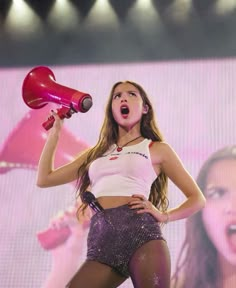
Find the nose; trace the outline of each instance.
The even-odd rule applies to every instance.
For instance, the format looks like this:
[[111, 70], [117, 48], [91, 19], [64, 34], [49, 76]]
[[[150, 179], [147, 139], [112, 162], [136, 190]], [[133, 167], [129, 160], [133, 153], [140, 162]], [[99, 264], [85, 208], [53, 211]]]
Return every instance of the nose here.
[[230, 197], [229, 197], [227, 202], [225, 204], [224, 211], [226, 215], [236, 215], [236, 191], [232, 191], [232, 193], [230, 193]]
[[120, 100], [121, 98], [121, 104], [123, 102], [127, 102], [127, 94], [126, 93], [122, 93], [121, 96]]

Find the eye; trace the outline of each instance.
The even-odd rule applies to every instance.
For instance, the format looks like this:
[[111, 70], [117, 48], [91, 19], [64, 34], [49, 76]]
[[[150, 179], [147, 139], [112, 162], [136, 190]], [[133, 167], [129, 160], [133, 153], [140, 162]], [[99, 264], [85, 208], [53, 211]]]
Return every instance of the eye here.
[[227, 193], [227, 189], [220, 187], [216, 187], [208, 189], [206, 191], [206, 197], [209, 199], [218, 199], [223, 197]]
[[121, 95], [122, 94], [118, 93], [113, 95], [113, 99], [116, 99], [121, 97]]
[[136, 93], [131, 91], [129, 93], [130, 96], [136, 96]]

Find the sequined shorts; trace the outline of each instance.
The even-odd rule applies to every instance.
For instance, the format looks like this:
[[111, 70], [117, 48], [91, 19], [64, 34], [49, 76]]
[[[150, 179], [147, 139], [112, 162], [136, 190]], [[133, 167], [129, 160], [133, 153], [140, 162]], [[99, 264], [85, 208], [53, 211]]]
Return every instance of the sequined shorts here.
[[110, 266], [117, 272], [123, 276], [129, 277], [129, 262], [134, 252], [145, 243], [151, 240], [165, 240], [162, 235], [159, 223], [157, 221], [153, 216], [148, 213], [138, 214], [133, 210], [128, 207], [128, 205], [123, 205], [116, 208], [112, 208], [106, 209], [93, 215], [91, 219], [90, 230], [88, 235], [87, 244], [88, 248], [87, 255], [87, 260], [94, 260]]

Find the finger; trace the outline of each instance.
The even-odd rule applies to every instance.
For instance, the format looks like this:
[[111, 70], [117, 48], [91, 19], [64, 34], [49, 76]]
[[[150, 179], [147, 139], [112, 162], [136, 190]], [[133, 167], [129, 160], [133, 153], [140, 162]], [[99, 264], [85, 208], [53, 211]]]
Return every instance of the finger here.
[[139, 204], [130, 206], [130, 209], [144, 209], [144, 206], [142, 205], [137, 205]]
[[129, 205], [132, 205], [144, 203], [144, 201], [142, 200], [133, 200], [135, 201], [131, 201], [127, 204]]
[[148, 209], [140, 209], [135, 212], [138, 214], [148, 213], [152, 215], [153, 215], [152, 211]]
[[53, 229], [58, 230], [63, 226], [62, 223], [63, 222], [58, 221], [54, 221], [50, 223], [50, 227]]
[[137, 198], [143, 201], [147, 199], [143, 196], [145, 195], [139, 194], [133, 194], [132, 196], [133, 198]]
[[50, 112], [50, 117], [52, 117], [56, 118], [57, 114], [56, 111], [52, 110]]
[[135, 205], [130, 205], [130, 209], [148, 209], [148, 208], [145, 202], [140, 202], [142, 203], [139, 203]]
[[151, 204], [150, 206], [151, 203], [147, 200], [140, 200], [136, 201], [132, 201], [128, 203], [129, 206], [138, 205], [140, 205], [146, 208], [151, 208]]
[[53, 112], [51, 116], [50, 117], [54, 118], [56, 122], [59, 122], [61, 120], [59, 116], [56, 112]]

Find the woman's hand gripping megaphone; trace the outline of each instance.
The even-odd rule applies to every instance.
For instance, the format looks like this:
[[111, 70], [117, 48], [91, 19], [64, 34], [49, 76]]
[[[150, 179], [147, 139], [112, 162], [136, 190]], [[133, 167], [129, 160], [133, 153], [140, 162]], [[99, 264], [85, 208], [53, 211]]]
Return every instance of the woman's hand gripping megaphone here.
[[[39, 66], [32, 69], [27, 75], [24, 80], [22, 88], [22, 93], [23, 99], [27, 106], [33, 109], [39, 109], [45, 106], [50, 102], [56, 103], [61, 105], [61, 108], [57, 110], [57, 114], [60, 119], [69, 118], [75, 113], [80, 112], [85, 113], [91, 108], [92, 104], [92, 97], [88, 94], [56, 83], [54, 73], [47, 67]], [[55, 120], [53, 115], [51, 115], [46, 122], [43, 123], [43, 127], [48, 130], [52, 127]]]
[[49, 130], [53, 125], [55, 121], [55, 116], [53, 115], [58, 115], [58, 117], [62, 120], [66, 118], [70, 118], [72, 115], [73, 114], [78, 112], [73, 109], [69, 109], [66, 107], [60, 107], [62, 108], [55, 110], [57, 111], [50, 111], [53, 112], [48, 118], [42, 125], [46, 130]]

